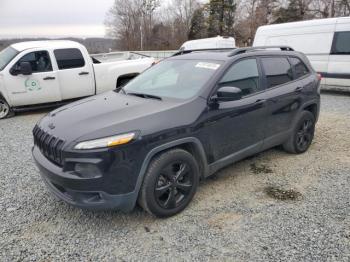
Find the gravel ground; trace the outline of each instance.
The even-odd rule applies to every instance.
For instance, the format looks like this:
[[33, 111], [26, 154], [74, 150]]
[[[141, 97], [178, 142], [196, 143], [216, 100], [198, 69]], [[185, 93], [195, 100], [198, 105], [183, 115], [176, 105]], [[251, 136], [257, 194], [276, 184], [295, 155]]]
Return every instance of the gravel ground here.
[[189, 260], [270, 261], [350, 261], [350, 96], [341, 96], [322, 94], [322, 111], [317, 127], [315, 139], [309, 151], [302, 155], [290, 155], [278, 149], [273, 149], [223, 169], [211, 178], [202, 182], [198, 192], [189, 207], [179, 215], [168, 219], [155, 219], [139, 209], [127, 214], [116, 212], [95, 212], [79, 210], [56, 200], [48, 194], [32, 161], [30, 151], [32, 144], [31, 130], [43, 113], [23, 114], [11, 119], [0, 121], [0, 211], [0, 261], [133, 261], [137, 260], [150, 261]]

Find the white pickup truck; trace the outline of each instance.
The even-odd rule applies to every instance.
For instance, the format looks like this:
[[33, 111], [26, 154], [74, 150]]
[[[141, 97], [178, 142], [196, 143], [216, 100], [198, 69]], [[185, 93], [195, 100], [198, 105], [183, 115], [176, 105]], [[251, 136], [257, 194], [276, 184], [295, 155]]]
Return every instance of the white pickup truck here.
[[38, 108], [66, 103], [75, 99], [90, 96], [118, 88], [134, 77], [142, 72], [154, 63], [153, 58], [130, 52], [126, 52], [122, 57], [108, 59], [108, 55], [103, 57], [101, 61], [89, 55], [87, 49], [82, 45], [76, 42], [61, 40], [53, 40], [49, 41], [37, 41], [17, 43], [10, 46], [0, 52], [0, 119], [5, 118], [13, 114], [14, 112], [26, 110], [29, 108]]

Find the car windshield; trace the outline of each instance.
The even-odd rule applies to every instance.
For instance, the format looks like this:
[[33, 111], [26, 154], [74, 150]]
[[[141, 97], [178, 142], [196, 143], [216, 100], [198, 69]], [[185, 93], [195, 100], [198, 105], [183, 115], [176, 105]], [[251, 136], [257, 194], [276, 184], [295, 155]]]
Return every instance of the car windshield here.
[[165, 60], [146, 71], [128, 83], [123, 89], [127, 93], [133, 93], [180, 99], [188, 99], [195, 96], [211, 77], [220, 66], [222, 62], [214, 61], [192, 60], [171, 60], [167, 61]]
[[19, 52], [15, 49], [11, 47], [7, 47], [7, 48], [1, 51], [0, 54], [0, 71], [2, 71], [7, 65]]

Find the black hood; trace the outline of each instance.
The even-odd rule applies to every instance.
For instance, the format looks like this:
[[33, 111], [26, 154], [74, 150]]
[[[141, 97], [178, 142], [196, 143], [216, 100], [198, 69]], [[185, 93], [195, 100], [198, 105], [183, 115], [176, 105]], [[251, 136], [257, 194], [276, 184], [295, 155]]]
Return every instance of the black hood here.
[[78, 101], [59, 108], [50, 113], [40, 121], [39, 126], [51, 134], [68, 142], [77, 141], [81, 141], [109, 136], [132, 131], [141, 131], [141, 135], [145, 135], [166, 129], [189, 124], [196, 120], [199, 116], [201, 112], [195, 112], [193, 108], [201, 108], [194, 106], [190, 106], [190, 103], [206, 103], [201, 97], [192, 101], [164, 100], [148, 99], [134, 96], [121, 94], [112, 91], [110, 92], [84, 99]]

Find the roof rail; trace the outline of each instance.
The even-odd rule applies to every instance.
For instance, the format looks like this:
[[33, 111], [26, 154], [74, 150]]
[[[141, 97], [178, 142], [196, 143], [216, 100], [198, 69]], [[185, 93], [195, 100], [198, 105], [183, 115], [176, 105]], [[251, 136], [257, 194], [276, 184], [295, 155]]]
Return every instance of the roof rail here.
[[190, 53], [195, 52], [199, 52], [203, 51], [201, 52], [208, 51], [226, 51], [235, 50], [238, 48], [209, 48], [205, 49], [201, 49], [185, 50], [181, 50], [172, 55], [172, 56], [176, 56]]
[[253, 47], [239, 48], [235, 50], [228, 55], [229, 57], [244, 53], [258, 50], [267, 49], [274, 49], [278, 48], [282, 51], [294, 51], [294, 49], [288, 46], [255, 46], [257, 47]]

